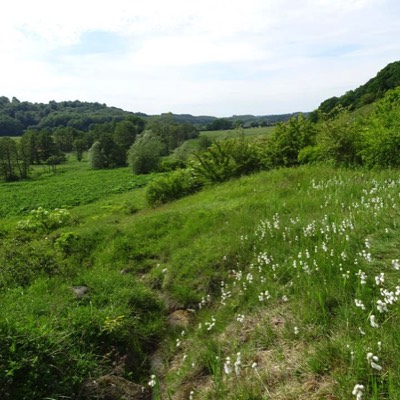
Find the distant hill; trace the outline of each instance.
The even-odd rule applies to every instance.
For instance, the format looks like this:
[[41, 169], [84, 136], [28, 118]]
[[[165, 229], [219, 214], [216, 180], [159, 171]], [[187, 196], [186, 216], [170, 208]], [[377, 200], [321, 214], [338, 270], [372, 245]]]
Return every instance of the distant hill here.
[[[112, 122], [119, 122], [126, 119], [134, 117], [140, 117], [146, 119], [154, 116], [138, 112], [130, 112], [114, 107], [110, 107], [105, 104], [101, 104], [97, 102], [65, 101], [58, 102], [54, 101], [47, 103], [34, 103], [26, 101], [21, 101], [14, 97], [11, 100], [4, 96], [0, 96], [0, 136], [21, 136], [26, 129], [42, 129], [52, 131], [59, 127], [70, 127], [87, 132], [93, 124], [102, 124]], [[255, 116], [251, 115], [233, 116], [222, 120], [228, 121], [232, 124], [239, 120], [246, 127], [252, 124], [261, 124], [272, 125], [278, 122], [287, 120], [294, 114], [277, 115]], [[179, 123], [189, 123], [201, 129], [205, 129], [212, 123], [222, 119], [212, 116], [195, 116], [188, 114], [171, 114], [174, 120]]]
[[101, 104], [96, 102], [66, 101], [59, 102], [51, 101], [47, 104], [41, 103], [33, 103], [26, 101], [21, 101], [14, 97], [10, 100], [6, 97], [2, 96], [0, 99], [0, 136], [19, 136], [27, 129], [33, 128], [51, 130], [61, 126], [66, 126], [75, 128], [86, 132], [92, 124], [100, 124], [113, 121], [118, 122], [130, 117], [135, 116], [143, 117], [146, 114], [128, 112], [115, 107], [109, 107], [105, 104]]
[[259, 116], [251, 115], [235, 115], [223, 118], [219, 118], [212, 116], [195, 116], [188, 114], [171, 114], [175, 121], [182, 123], [190, 123], [202, 129], [216, 130], [221, 129], [229, 129], [237, 123], [239, 123], [244, 127], [256, 126], [261, 125], [267, 126], [274, 125], [279, 122], [283, 122], [300, 113], [296, 113], [292, 113], [272, 115], [263, 115]]
[[318, 109], [320, 111], [324, 113], [328, 113], [335, 107], [339, 105], [350, 108], [352, 110], [354, 110], [364, 106], [382, 98], [387, 91], [400, 85], [400, 60], [389, 64], [379, 72], [375, 77], [371, 79], [363, 85], [354, 90], [350, 90], [340, 97], [332, 97], [322, 102]]

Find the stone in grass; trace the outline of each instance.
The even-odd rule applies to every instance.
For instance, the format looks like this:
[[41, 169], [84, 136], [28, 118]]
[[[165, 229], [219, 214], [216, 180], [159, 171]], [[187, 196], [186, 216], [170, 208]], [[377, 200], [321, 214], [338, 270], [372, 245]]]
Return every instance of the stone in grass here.
[[90, 289], [89, 287], [83, 286], [74, 286], [71, 288], [77, 299], [81, 299], [89, 295]]
[[151, 391], [149, 388], [136, 384], [121, 377], [112, 375], [106, 375], [94, 380], [92, 380], [86, 383], [83, 388], [83, 395], [85, 399], [92, 400], [151, 400]]

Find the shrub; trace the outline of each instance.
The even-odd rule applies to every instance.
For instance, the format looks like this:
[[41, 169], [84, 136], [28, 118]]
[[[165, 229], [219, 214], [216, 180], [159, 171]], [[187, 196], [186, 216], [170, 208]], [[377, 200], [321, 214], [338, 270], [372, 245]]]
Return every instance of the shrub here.
[[49, 232], [52, 230], [65, 225], [71, 221], [71, 215], [67, 210], [58, 208], [52, 211], [47, 210], [42, 207], [38, 207], [38, 208], [31, 211], [29, 216], [26, 220], [18, 222], [18, 227], [23, 230], [30, 231], [36, 231]]
[[299, 152], [305, 147], [314, 145], [316, 134], [316, 128], [314, 123], [307, 119], [302, 115], [292, 118], [286, 123], [279, 123], [272, 136], [266, 151], [266, 157], [272, 167], [287, 167], [299, 165]]
[[159, 204], [166, 203], [196, 192], [202, 187], [202, 183], [194, 175], [190, 169], [183, 170], [178, 170], [166, 176], [161, 176], [153, 180], [147, 187], [146, 196], [148, 203], [153, 206]]
[[370, 167], [378, 166], [379, 167], [400, 167], [400, 161], [399, 155], [400, 149], [400, 88], [388, 92], [383, 99], [376, 104], [374, 110], [369, 117], [366, 122], [363, 134], [364, 138], [364, 147], [361, 155], [366, 165]]
[[243, 137], [230, 139], [214, 142], [205, 152], [195, 154], [198, 163], [193, 165], [194, 171], [208, 182], [213, 183], [222, 182], [234, 177], [238, 177], [244, 175], [260, 170], [262, 165], [262, 156], [261, 149], [256, 142], [251, 142]]
[[[331, 161], [339, 165], [352, 166], [361, 164], [362, 160], [360, 154], [362, 148], [361, 123], [348, 110], [335, 108], [328, 117], [326, 117], [318, 126], [317, 143], [316, 153], [320, 153], [323, 160]], [[330, 117], [335, 114], [334, 118]]]

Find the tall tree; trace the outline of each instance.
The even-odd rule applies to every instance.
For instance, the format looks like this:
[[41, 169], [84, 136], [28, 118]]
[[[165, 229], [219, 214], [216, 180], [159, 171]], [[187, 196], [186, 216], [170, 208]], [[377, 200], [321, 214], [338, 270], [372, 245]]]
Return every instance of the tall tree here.
[[128, 158], [129, 165], [130, 165], [134, 174], [145, 174], [154, 171], [158, 166], [161, 155], [163, 152], [164, 145], [160, 137], [150, 130], [145, 130], [141, 135], [137, 136], [135, 143], [131, 147], [129, 151]]

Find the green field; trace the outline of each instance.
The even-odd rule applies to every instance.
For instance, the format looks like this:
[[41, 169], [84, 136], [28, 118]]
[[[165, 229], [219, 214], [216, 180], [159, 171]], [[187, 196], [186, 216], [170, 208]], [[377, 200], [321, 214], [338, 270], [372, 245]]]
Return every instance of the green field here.
[[35, 167], [31, 180], [0, 184], [0, 217], [15, 215], [23, 215], [40, 206], [48, 209], [63, 208], [68, 208], [93, 202], [114, 194], [126, 192], [146, 185], [152, 176], [134, 176], [128, 167], [112, 170], [104, 170], [94, 171], [90, 169], [87, 162], [79, 163], [71, 160], [69, 163], [58, 166], [57, 174], [49, 173], [46, 167]]
[[249, 137], [271, 135], [271, 134], [275, 128], [273, 127], [259, 127], [257, 128], [235, 129], [229, 130], [209, 131], [205, 131], [201, 132], [201, 135], [205, 135], [214, 140], [218, 140], [236, 137], [238, 137], [244, 134], [244, 136]]

